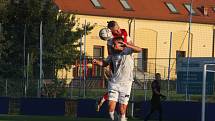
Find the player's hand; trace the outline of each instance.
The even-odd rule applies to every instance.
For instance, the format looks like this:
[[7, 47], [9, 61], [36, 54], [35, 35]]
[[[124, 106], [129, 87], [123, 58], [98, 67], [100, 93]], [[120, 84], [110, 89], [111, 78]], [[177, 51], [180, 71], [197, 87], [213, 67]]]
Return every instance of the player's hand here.
[[97, 60], [95, 59], [93, 59], [92, 62], [92, 64], [97, 64]]
[[161, 95], [161, 99], [164, 100], [168, 99], [167, 98], [165, 95]]
[[127, 43], [123, 42], [119, 42], [120, 46], [123, 47], [127, 47]]

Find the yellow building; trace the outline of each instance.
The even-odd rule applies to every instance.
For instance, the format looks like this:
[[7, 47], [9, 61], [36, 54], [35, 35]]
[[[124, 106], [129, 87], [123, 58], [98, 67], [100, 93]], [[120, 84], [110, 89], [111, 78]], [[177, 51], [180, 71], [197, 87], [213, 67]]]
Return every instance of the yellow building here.
[[[102, 0], [81, 0], [77, 1], [73, 0], [68, 1], [66, 0], [55, 0], [55, 2], [61, 10], [66, 12], [75, 13], [81, 24], [85, 22], [96, 25], [89, 35], [86, 36], [86, 52], [87, 56], [97, 57], [95, 56], [107, 57], [106, 42], [101, 40], [98, 35], [100, 29], [105, 27], [107, 25], [107, 21], [113, 20], [118, 22], [121, 28], [125, 28], [135, 44], [143, 49], [142, 53], [134, 55], [136, 61], [135, 62], [137, 73], [139, 78], [145, 78], [141, 75], [151, 74], [153, 75], [157, 72], [161, 73], [163, 78], [166, 79], [168, 74], [169, 58], [171, 58], [170, 61], [171, 74], [170, 78], [175, 78], [176, 58], [181, 57], [214, 57], [214, 40], [215, 8], [211, 7], [211, 6], [215, 5], [215, 0], [213, 3], [205, 2], [202, 5], [201, 1], [192, 4], [192, 17], [189, 13], [191, 4], [189, 2], [179, 1], [175, 0], [171, 2], [159, 1], [153, 0], [149, 1], [139, 0], [130, 0], [126, 1], [122, 0], [110, 0], [109, 2]], [[170, 46], [171, 48], [171, 55], [170, 52]], [[153, 6], [149, 4], [155, 4]], [[189, 43], [190, 47], [187, 47]]]

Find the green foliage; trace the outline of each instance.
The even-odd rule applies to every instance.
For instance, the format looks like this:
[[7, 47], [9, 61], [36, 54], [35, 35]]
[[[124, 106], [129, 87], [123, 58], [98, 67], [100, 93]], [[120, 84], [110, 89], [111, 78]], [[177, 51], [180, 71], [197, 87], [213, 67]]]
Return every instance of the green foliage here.
[[[41, 21], [43, 26], [43, 69], [45, 78], [56, 78], [56, 71], [59, 69], [69, 69], [71, 65], [75, 62], [80, 53], [77, 48], [82, 44], [78, 40], [84, 32], [83, 28], [78, 28], [77, 24], [79, 24], [75, 16], [68, 13], [59, 12], [59, 11], [53, 2], [53, 0], [18, 0], [19, 2], [8, 4], [3, 15], [1, 15], [3, 26], [3, 36], [0, 41], [0, 77], [5, 78], [24, 78], [23, 74], [24, 70], [28, 70], [28, 74], [30, 78], [39, 78], [39, 63], [40, 31], [40, 27]], [[89, 31], [93, 29], [94, 25], [86, 24], [87, 34], [89, 34]], [[24, 30], [25, 32], [26, 41], [25, 44], [25, 54], [26, 56], [24, 60]], [[27, 54], [29, 54], [29, 64], [27, 67]]]

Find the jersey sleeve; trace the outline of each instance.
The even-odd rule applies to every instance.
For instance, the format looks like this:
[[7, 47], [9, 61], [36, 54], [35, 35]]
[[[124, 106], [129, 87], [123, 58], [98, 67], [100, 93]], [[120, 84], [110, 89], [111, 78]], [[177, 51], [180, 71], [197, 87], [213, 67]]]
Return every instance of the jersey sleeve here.
[[112, 55], [108, 55], [106, 59], [105, 60], [106, 63], [110, 64], [111, 63]]
[[108, 56], [113, 54], [112, 49], [113, 42], [112, 39], [107, 42], [107, 46]]
[[123, 51], [124, 56], [125, 55], [128, 55], [133, 53], [133, 49], [129, 48], [125, 48]]

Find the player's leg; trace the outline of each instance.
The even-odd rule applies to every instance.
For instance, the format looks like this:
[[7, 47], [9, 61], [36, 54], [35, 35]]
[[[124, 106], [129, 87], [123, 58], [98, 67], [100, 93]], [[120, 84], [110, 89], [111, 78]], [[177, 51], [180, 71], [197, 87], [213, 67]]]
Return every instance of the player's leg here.
[[109, 114], [112, 121], [114, 121], [114, 120], [118, 118], [115, 116], [115, 110], [116, 104], [118, 100], [119, 93], [117, 91], [113, 90], [109, 90], [109, 100], [108, 98], [109, 102]]
[[151, 115], [157, 110], [158, 110], [158, 105], [157, 101], [152, 99], [151, 102], [150, 112], [148, 113], [144, 120], [144, 121], [148, 121]]
[[104, 102], [108, 100], [108, 92], [106, 92], [98, 102], [97, 109], [96, 111], [99, 112], [99, 111], [102, 106]]
[[150, 117], [153, 113], [155, 110], [152, 106], [151, 104], [150, 112], [146, 115], [146, 118], [145, 116], [144, 121], [148, 121]]
[[160, 105], [158, 107], [159, 117], [159, 121], [162, 121], [162, 106], [160, 102]]
[[114, 121], [116, 119], [115, 114], [116, 101], [110, 100], [109, 101], [109, 115], [112, 121]]
[[126, 115], [127, 105], [128, 104], [120, 104], [120, 121], [127, 121]]
[[97, 108], [96, 111], [99, 112], [101, 107], [105, 101], [106, 100], [102, 97], [98, 102]]
[[126, 114], [127, 107], [130, 96], [131, 89], [132, 85], [132, 81], [131, 83], [126, 83], [125, 85], [125, 83], [121, 85], [121, 89], [119, 95], [120, 110], [120, 121], [127, 121]]
[[126, 112], [129, 98], [128, 95], [126, 98], [126, 94], [122, 94], [122, 92], [119, 96], [120, 110], [120, 118], [122, 119], [126, 119]]

